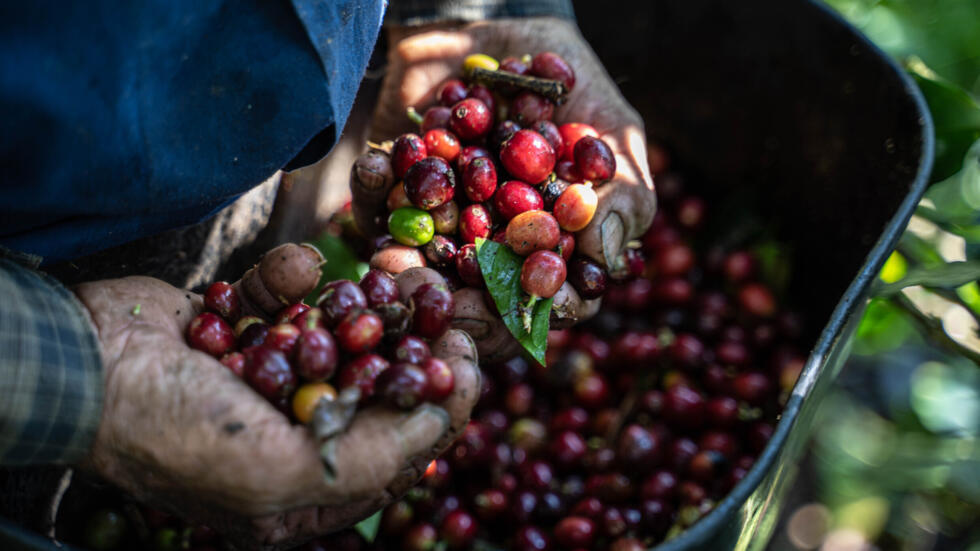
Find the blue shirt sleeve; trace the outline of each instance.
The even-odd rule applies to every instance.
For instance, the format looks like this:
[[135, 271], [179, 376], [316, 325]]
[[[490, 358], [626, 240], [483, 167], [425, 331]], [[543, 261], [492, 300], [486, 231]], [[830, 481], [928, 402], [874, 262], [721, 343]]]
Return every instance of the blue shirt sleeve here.
[[0, 245], [44, 257], [47, 265], [204, 219], [288, 163], [316, 137], [323, 155], [340, 133], [375, 42], [384, 8], [382, 0], [276, 0], [176, 0], [63, 2], [42, 0], [0, 4], [0, 216]]

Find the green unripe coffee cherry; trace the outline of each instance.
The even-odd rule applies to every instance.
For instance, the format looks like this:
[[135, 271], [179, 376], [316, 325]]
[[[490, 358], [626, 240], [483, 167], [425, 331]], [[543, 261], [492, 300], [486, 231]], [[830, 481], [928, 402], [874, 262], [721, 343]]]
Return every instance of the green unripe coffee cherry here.
[[110, 551], [118, 548], [125, 536], [127, 528], [127, 522], [125, 518], [120, 512], [110, 509], [103, 509], [95, 512], [88, 518], [84, 528], [84, 542], [86, 547], [98, 551]]
[[404, 245], [415, 247], [425, 245], [433, 238], [435, 231], [435, 226], [432, 216], [426, 211], [412, 207], [403, 207], [397, 209], [390, 214], [388, 221], [388, 231], [396, 241]]

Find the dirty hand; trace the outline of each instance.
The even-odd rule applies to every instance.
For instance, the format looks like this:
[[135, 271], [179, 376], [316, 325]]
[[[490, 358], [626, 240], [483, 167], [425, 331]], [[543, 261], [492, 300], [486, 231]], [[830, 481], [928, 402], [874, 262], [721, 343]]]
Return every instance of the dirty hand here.
[[[576, 71], [576, 84], [566, 103], [555, 110], [554, 122], [576, 121], [591, 124], [614, 151], [618, 168], [614, 178], [598, 189], [599, 205], [591, 224], [576, 234], [576, 250], [608, 267], [617, 268], [627, 241], [641, 235], [652, 221], [656, 210], [656, 201], [647, 164], [643, 121], [622, 96], [572, 21], [541, 17], [488, 21], [459, 26], [445, 25], [391, 29], [388, 73], [385, 79], [371, 131], [373, 141], [389, 140], [405, 132], [418, 131], [405, 114], [409, 105], [422, 112], [434, 103], [435, 92], [443, 81], [459, 74], [463, 58], [470, 53], [485, 53], [498, 59], [552, 50], [562, 56]], [[394, 183], [384, 154], [373, 150], [358, 160], [352, 172], [351, 184], [354, 214], [359, 226], [369, 234], [384, 233], [383, 213], [387, 192]], [[498, 317], [489, 311], [480, 292], [467, 288], [456, 295], [457, 311], [454, 327], [468, 331], [477, 343], [482, 358], [489, 361], [508, 358], [518, 347]], [[595, 314], [599, 301], [582, 301], [567, 281], [554, 299], [564, 313], [564, 319], [553, 319], [553, 327], [566, 326]]]
[[[448, 331], [432, 348], [452, 367], [457, 385], [452, 395], [438, 406], [427, 404], [407, 413], [375, 405], [359, 411], [347, 431], [329, 441], [324, 460], [307, 427], [294, 424], [213, 357], [185, 345], [184, 333], [191, 320], [204, 309], [201, 297], [152, 278], [130, 277], [82, 284], [74, 290], [88, 310], [101, 344], [105, 378], [104, 408], [94, 447], [80, 467], [106, 478], [141, 500], [211, 526], [243, 549], [279, 548], [345, 527], [378, 509], [414, 485], [429, 461], [442, 451], [465, 425], [478, 396], [480, 383], [474, 344], [464, 332]], [[319, 253], [291, 244], [275, 248], [238, 285], [248, 313], [270, 316], [283, 305], [281, 300], [297, 301], [311, 291], [319, 276]], [[426, 269], [422, 274], [409, 272], [399, 280], [401, 292], [410, 294], [421, 282], [442, 278]], [[337, 476], [327, 478], [324, 462]]]

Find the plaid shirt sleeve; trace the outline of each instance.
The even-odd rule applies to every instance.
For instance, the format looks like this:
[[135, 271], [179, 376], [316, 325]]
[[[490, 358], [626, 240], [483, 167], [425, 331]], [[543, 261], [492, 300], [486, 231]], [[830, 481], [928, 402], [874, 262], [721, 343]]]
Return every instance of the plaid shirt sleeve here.
[[0, 466], [75, 462], [88, 452], [98, 427], [102, 406], [103, 379], [99, 344], [82, 305], [70, 291], [53, 279], [12, 260], [13, 254], [0, 247], [0, 331]]
[[385, 19], [385, 24], [404, 25], [415, 25], [450, 20], [475, 21], [486, 19], [509, 17], [550, 16], [570, 19], [574, 19], [574, 12], [570, 0], [391, 0]]

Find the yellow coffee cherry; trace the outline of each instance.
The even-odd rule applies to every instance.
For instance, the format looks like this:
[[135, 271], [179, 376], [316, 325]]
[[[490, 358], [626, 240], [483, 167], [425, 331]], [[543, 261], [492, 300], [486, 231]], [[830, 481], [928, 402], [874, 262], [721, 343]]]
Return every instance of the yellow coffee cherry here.
[[489, 70], [497, 70], [499, 67], [499, 62], [492, 57], [485, 54], [481, 54], [471, 54], [464, 59], [463, 66], [463, 70], [464, 74], [468, 74], [472, 72], [473, 69], [478, 68]]
[[292, 408], [295, 416], [301, 423], [306, 424], [311, 420], [314, 410], [321, 398], [325, 397], [331, 401], [336, 399], [337, 393], [333, 386], [327, 383], [321, 382], [314, 382], [302, 385], [296, 392], [292, 400]]

